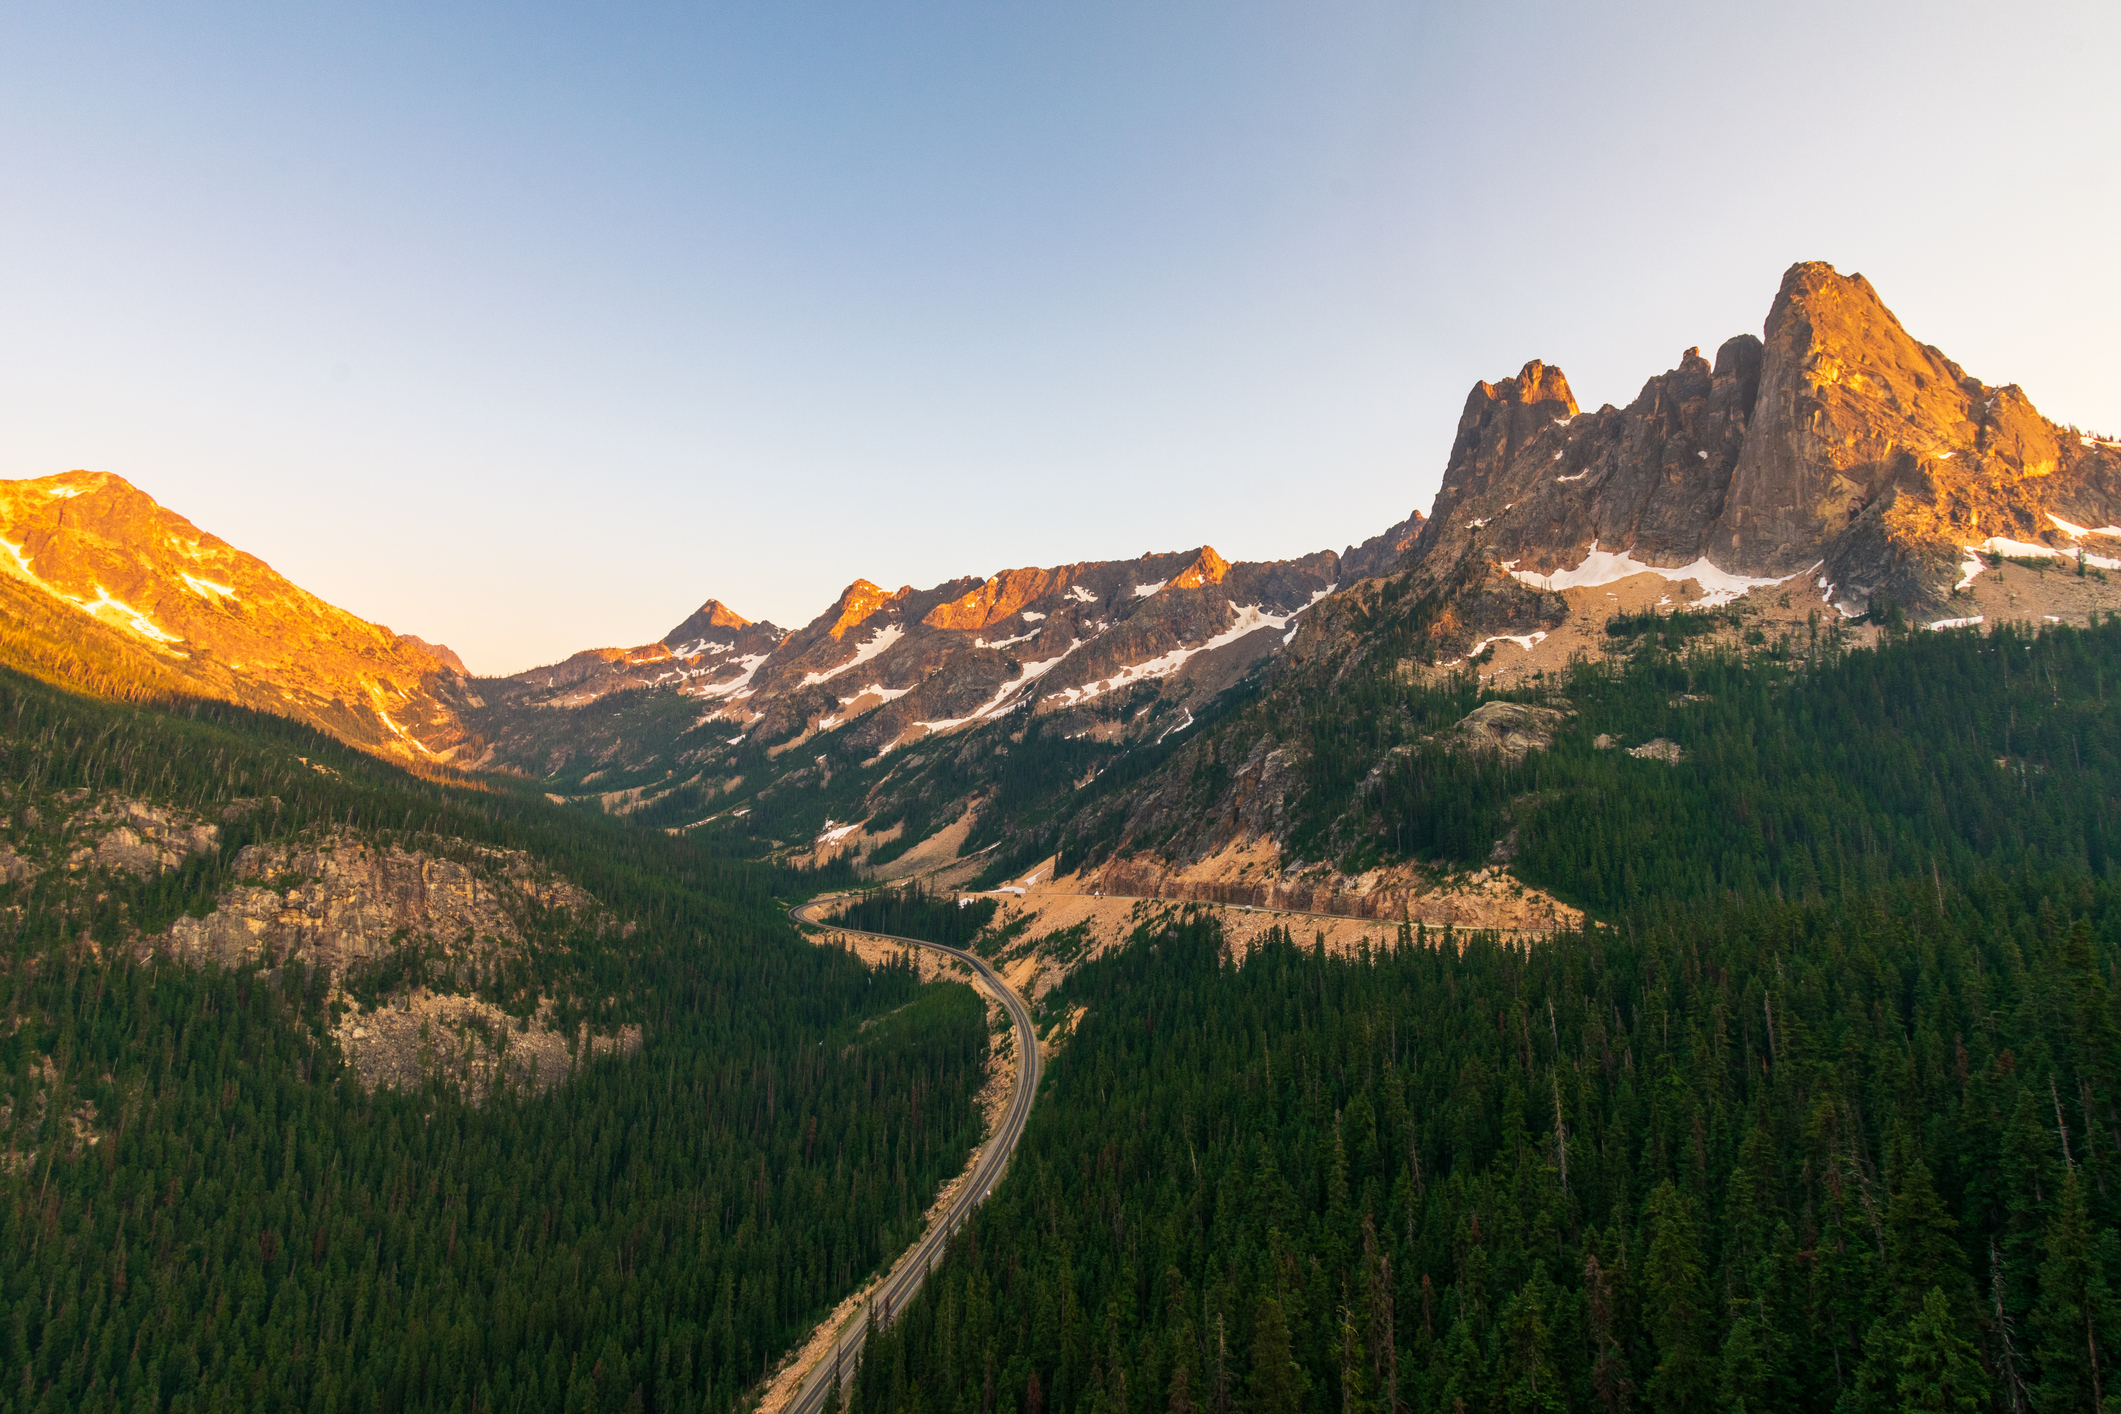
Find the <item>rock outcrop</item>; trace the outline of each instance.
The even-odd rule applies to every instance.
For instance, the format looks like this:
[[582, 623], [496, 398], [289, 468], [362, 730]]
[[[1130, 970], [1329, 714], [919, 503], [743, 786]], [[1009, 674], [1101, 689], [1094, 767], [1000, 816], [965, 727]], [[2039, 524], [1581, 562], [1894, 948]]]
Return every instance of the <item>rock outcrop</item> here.
[[593, 899], [564, 879], [541, 876], [524, 854], [481, 848], [461, 859], [398, 847], [377, 848], [343, 832], [315, 845], [255, 845], [239, 851], [233, 867], [238, 880], [205, 918], [181, 917], [154, 943], [176, 955], [231, 966], [261, 961], [322, 968], [336, 979], [358, 964], [378, 959], [409, 942], [436, 946], [450, 961], [490, 963], [495, 955], [520, 947], [528, 933], [556, 909], [593, 924], [599, 913]]
[[1520, 761], [1532, 751], [1549, 749], [1554, 735], [1569, 714], [1565, 708], [1533, 705], [1497, 700], [1484, 703], [1435, 739], [1446, 749], [1472, 755], [1494, 756], [1509, 762]]

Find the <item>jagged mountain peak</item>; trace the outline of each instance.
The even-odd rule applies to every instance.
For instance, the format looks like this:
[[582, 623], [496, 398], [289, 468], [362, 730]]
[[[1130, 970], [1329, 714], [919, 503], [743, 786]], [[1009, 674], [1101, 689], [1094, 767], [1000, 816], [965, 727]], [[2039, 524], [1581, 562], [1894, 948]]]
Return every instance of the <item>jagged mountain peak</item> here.
[[1477, 384], [1468, 398], [1434, 509], [1412, 556], [1435, 579], [1473, 551], [1542, 589], [1587, 585], [1653, 569], [1731, 594], [1817, 570], [1826, 601], [1853, 615], [1882, 593], [1909, 605], [1938, 603], [1961, 578], [1969, 550], [2017, 544], [2035, 555], [2073, 551], [2069, 528], [2114, 525], [2118, 476], [2113, 450], [2048, 424], [2017, 389], [1983, 386], [1932, 346], [1913, 340], [1866, 279], [1802, 261], [1785, 274], [1759, 338], [1740, 334], [1721, 345], [1713, 365], [1689, 348], [1674, 369], [1650, 379], [1629, 407], [1578, 411], [1559, 371], [1534, 360], [1516, 378]]
[[1171, 579], [1168, 584], [1177, 588], [1196, 588], [1222, 582], [1232, 567], [1210, 546], [1202, 546], [1190, 564]]
[[856, 579], [842, 592], [829, 613], [834, 620], [826, 631], [834, 641], [841, 639], [847, 631], [863, 623], [888, 604], [911, 593], [911, 586], [905, 586], [895, 595], [865, 579]]
[[935, 606], [920, 622], [938, 629], [977, 632], [1020, 613], [1027, 606], [1053, 591], [1065, 589], [1069, 581], [1069, 569], [1050, 570], [1031, 567], [1001, 571], [959, 597]]
[[667, 645], [676, 645], [714, 629], [741, 630], [751, 626], [753, 621], [741, 616], [717, 599], [710, 598], [661, 640]]
[[1566, 410], [1558, 415], [1573, 416], [1578, 410], [1578, 406], [1564, 374], [1559, 367], [1534, 359], [1527, 362], [1516, 376], [1491, 383], [1485, 381], [1477, 382], [1468, 398], [1467, 415], [1471, 415], [1484, 403], [1537, 405], [1552, 403]]

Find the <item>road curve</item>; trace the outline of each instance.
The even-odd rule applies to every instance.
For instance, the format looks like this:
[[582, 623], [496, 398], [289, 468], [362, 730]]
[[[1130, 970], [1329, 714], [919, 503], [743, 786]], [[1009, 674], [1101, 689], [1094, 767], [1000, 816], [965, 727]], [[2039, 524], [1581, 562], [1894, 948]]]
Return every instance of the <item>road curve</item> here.
[[[872, 1307], [882, 1325], [904, 1308], [965, 1218], [988, 1194], [1005, 1169], [1019, 1141], [1035, 1097], [1040, 1075], [1040, 1056], [1028, 1006], [983, 959], [970, 952], [922, 940], [855, 929], [841, 929], [939, 953], [970, 965], [979, 979], [1010, 1013], [1015, 1027], [1019, 1066], [1015, 1088], [993, 1134], [985, 1141], [970, 1176], [917, 1243], [896, 1262], [863, 1307], [849, 1318], [833, 1343], [804, 1376], [783, 1414], [816, 1414], [825, 1404], [834, 1368], [851, 1378]], [[810, 913], [838, 899], [838, 895], [795, 906], [788, 912], [798, 924], [824, 925]]]

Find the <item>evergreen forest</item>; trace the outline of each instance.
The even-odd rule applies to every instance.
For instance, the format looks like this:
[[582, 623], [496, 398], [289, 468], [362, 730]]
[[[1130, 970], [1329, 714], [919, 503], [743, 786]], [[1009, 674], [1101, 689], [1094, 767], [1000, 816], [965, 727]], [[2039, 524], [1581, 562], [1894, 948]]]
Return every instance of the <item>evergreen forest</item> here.
[[[1354, 681], [1359, 710], [1319, 710], [1307, 723], [1320, 790], [1345, 774], [1343, 819], [1439, 861], [1482, 858], [1515, 826], [1520, 874], [1590, 908], [1595, 923], [1534, 944], [1403, 927], [1352, 958], [1285, 935], [1238, 959], [1208, 913], [1174, 913], [1067, 978], [1046, 1010], [1085, 1012], [1057, 1057], [1012, 1169], [920, 1298], [874, 1339], [845, 1399], [858, 1413], [1381, 1414], [1507, 1410], [2093, 1411], [2113, 1406], [2121, 1323], [2121, 890], [2111, 851], [2121, 787], [2112, 683], [2121, 661], [2121, 625], [2093, 629], [1925, 634], [1870, 650], [1742, 655], [1648, 645], [1615, 663], [1578, 665], [1554, 751], [1511, 763], [1415, 749], [1367, 795], [1351, 763], [1413, 724], [1447, 725], [1478, 702], [1477, 687]], [[1678, 740], [1683, 761], [1633, 758], [1594, 741]]]
[[[0, 909], [0, 1410], [729, 1410], [814, 1320], [911, 1239], [930, 1196], [976, 1143], [987, 1022], [974, 994], [799, 940], [779, 901], [831, 880], [716, 857], [687, 841], [502, 790], [471, 790], [420, 780], [291, 723], [212, 703], [167, 710], [94, 701], [0, 672], [0, 778], [7, 814], [6, 863], [67, 858], [66, 816], [118, 795], [221, 821], [218, 845], [150, 878], [96, 865], [9, 868]], [[477, 1105], [440, 1074], [416, 1089], [362, 1089], [333, 1042], [334, 1001], [321, 971], [294, 965], [200, 966], [174, 961], [142, 943], [182, 914], [205, 915], [236, 878], [243, 846], [336, 833], [446, 856], [521, 849], [632, 926], [622, 933], [562, 916], [530, 946], [521, 985], [545, 996], [562, 1025], [641, 1027], [637, 1055], [581, 1057], [561, 1084], [502, 1086]], [[374, 986], [492, 987], [492, 978], [403, 975]]]

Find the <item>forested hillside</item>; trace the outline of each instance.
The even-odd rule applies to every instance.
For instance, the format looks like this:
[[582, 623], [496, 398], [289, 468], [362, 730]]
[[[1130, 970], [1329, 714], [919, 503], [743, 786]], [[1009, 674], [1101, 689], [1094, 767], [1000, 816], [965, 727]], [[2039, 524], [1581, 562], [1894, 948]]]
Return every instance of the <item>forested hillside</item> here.
[[[1298, 729], [1309, 748], [1306, 818], [1293, 843], [1302, 852], [1345, 849], [1352, 863], [1402, 852], [1459, 864], [1486, 862], [1501, 844], [1522, 876], [1594, 910], [1752, 890], [1795, 896], [1987, 860], [2069, 858], [2102, 875], [2121, 836], [2121, 697], [2121, 619], [2087, 629], [1960, 631], [1906, 635], [1877, 651], [1844, 649], [1833, 635], [1745, 652], [1685, 650], [1687, 632], [1703, 625], [1682, 619], [1613, 623], [1622, 657], [1578, 664], [1549, 686], [1499, 696], [1568, 712], [1549, 749], [1509, 758], [1454, 748], [1444, 731], [1483, 699], [1470, 676], [1433, 686], [1408, 685], [1387, 667], [1361, 673], [1309, 706]], [[1680, 761], [1630, 755], [1627, 748], [1662, 740], [1679, 748]]]
[[[728, 1408], [805, 1326], [910, 1237], [934, 1189], [975, 1143], [987, 1026], [974, 995], [797, 940], [773, 896], [814, 881], [709, 857], [688, 842], [525, 798], [421, 782], [297, 725], [214, 704], [175, 713], [94, 702], [12, 675], [0, 675], [0, 793], [7, 811], [0, 944], [0, 1409]], [[540, 1089], [503, 1083], [478, 1104], [440, 1073], [414, 1088], [364, 1090], [339, 1054], [333, 1024], [361, 1001], [305, 965], [182, 963], [145, 946], [175, 919], [208, 913], [231, 888], [292, 885], [235, 879], [242, 850], [260, 842], [353, 838], [366, 850], [417, 849], [437, 858], [505, 848], [594, 898], [607, 920], [566, 915], [527, 945], [518, 982], [566, 1032], [638, 1026], [642, 1044], [631, 1057], [577, 1055], [565, 1082]], [[494, 991], [495, 977], [454, 972], [409, 938], [363, 983], [386, 1008], [416, 990]], [[92, 842], [69, 832], [103, 803], [121, 800], [195, 826], [161, 856], [119, 828]]]
[[[1381, 954], [1333, 959], [1295, 939], [1233, 960], [1206, 917], [1166, 928], [1076, 972], [1047, 1005], [1088, 1009], [1057, 1059], [1014, 1168], [916, 1305], [874, 1344], [850, 1398], [855, 1410], [1251, 1412], [1533, 1409], [2092, 1410], [2115, 1389], [2121, 1298], [2121, 888], [2108, 847], [2121, 797], [2110, 692], [2121, 628], [1927, 637], [1868, 652], [1744, 660], [1657, 651], [1570, 683], [1576, 718], [1552, 751], [1509, 766], [1416, 749], [1358, 818], [1430, 829], [1427, 850], [1482, 854], [1515, 822], [1524, 874], [1591, 903], [1597, 924], [1524, 948], [1481, 937], [1404, 934]], [[1314, 720], [1322, 744], [1358, 738], [1408, 701], [1401, 695]], [[1682, 759], [1629, 757], [1593, 744], [1599, 735], [1683, 743]]]

